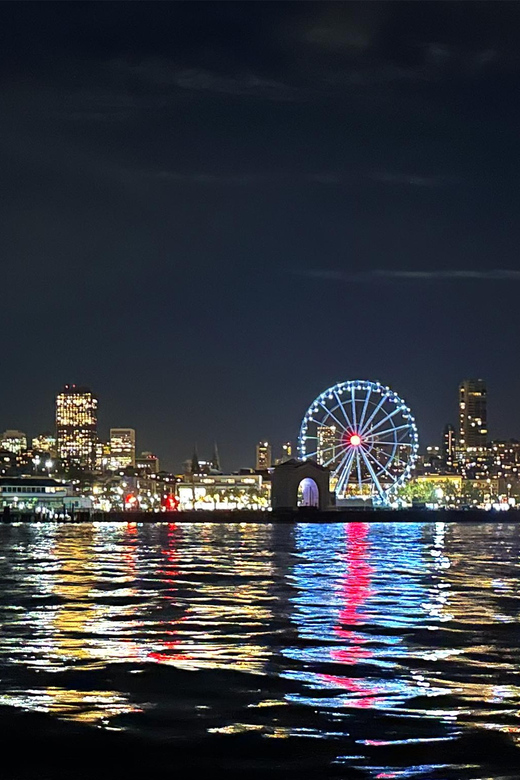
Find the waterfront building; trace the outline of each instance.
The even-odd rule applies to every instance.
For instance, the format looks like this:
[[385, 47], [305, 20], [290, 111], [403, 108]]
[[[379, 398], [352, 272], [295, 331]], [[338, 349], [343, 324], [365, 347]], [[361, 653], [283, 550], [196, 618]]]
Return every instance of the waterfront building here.
[[256, 471], [262, 471], [270, 468], [272, 464], [272, 449], [270, 444], [266, 441], [262, 442], [259, 442], [256, 447]]
[[24, 432], [17, 430], [5, 430], [0, 437], [0, 449], [8, 451], [17, 454], [19, 454], [27, 449], [27, 437]]
[[466, 379], [459, 386], [459, 450], [464, 460], [467, 452], [473, 452], [485, 449], [487, 441], [487, 392], [485, 382], [481, 379]]
[[202, 509], [209, 510], [250, 509], [266, 510], [270, 502], [270, 481], [264, 480], [262, 475], [253, 473], [237, 474], [215, 474], [207, 474], [187, 475], [176, 483], [176, 489], [180, 510]]
[[135, 456], [135, 430], [131, 428], [110, 428], [110, 468], [113, 470], [123, 469], [129, 466], [135, 466], [136, 459]]
[[70, 485], [50, 478], [40, 477], [7, 477], [0, 477], [0, 504], [3, 508], [7, 507], [13, 511], [42, 513], [42, 515], [64, 511], [69, 512], [73, 509], [83, 509], [90, 508], [92, 502], [79, 496], [73, 496]]
[[91, 470], [95, 467], [97, 435], [97, 409], [98, 401], [89, 388], [72, 385], [65, 385], [63, 391], [56, 397], [56, 429], [57, 453], [63, 464], [68, 467], [74, 466]]
[[464, 481], [462, 475], [448, 474], [426, 474], [415, 476], [412, 484], [426, 485], [443, 488], [450, 486], [456, 494], [460, 494], [462, 490], [462, 486]]
[[50, 432], [44, 432], [33, 438], [31, 443], [33, 451], [49, 453], [49, 455], [56, 456], [56, 437]]

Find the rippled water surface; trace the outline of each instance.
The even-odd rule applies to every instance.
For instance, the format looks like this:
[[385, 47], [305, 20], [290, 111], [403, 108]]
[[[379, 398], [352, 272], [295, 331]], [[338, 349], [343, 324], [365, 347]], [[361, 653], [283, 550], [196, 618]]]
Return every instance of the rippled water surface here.
[[[6, 525], [0, 526], [0, 704], [4, 727], [32, 732], [47, 743], [58, 736], [61, 740], [111, 737], [111, 749], [125, 751], [129, 734], [155, 756], [181, 755], [192, 766], [212, 763], [242, 776], [295, 770], [300, 777], [304, 767], [316, 777], [333, 776], [379, 778], [520, 778], [520, 526], [504, 524], [438, 524], [263, 525], [174, 524]], [[10, 776], [32, 772], [24, 758]], [[61, 776], [48, 767], [38, 777]]]

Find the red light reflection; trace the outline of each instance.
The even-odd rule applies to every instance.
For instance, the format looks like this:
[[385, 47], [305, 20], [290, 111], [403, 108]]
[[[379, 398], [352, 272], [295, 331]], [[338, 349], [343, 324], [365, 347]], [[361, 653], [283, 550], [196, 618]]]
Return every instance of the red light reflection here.
[[[368, 561], [369, 545], [367, 537], [369, 528], [368, 523], [356, 523], [345, 524], [345, 538], [346, 551], [342, 557], [346, 566], [341, 589], [342, 607], [338, 616], [338, 623], [334, 628], [335, 635], [344, 641], [345, 647], [331, 650], [331, 660], [341, 663], [347, 667], [362, 662], [372, 656], [372, 652], [364, 646], [366, 639], [360, 634], [345, 626], [352, 626], [364, 622], [365, 618], [363, 608], [367, 599], [371, 593], [370, 583], [373, 570]], [[362, 677], [349, 678], [345, 676], [320, 675], [325, 681], [360, 695], [355, 704], [362, 709], [372, 707], [380, 691], [372, 687], [368, 687]]]
[[[185, 660], [190, 657], [184, 652], [175, 652], [182, 641], [178, 638], [178, 624], [186, 620], [188, 616], [184, 616], [170, 623], [169, 626], [172, 630], [165, 630], [164, 633], [172, 638], [161, 643], [161, 650], [148, 653], [149, 658], [157, 662], [164, 663], [170, 663], [173, 661]], [[168, 524], [168, 546], [162, 550], [162, 554], [166, 557], [167, 565], [160, 572], [163, 578], [170, 586], [173, 591], [176, 586], [176, 580], [179, 575], [178, 565], [179, 559], [179, 554], [175, 544], [176, 540], [175, 536], [179, 529], [175, 523]], [[167, 597], [171, 599], [171, 593]]]

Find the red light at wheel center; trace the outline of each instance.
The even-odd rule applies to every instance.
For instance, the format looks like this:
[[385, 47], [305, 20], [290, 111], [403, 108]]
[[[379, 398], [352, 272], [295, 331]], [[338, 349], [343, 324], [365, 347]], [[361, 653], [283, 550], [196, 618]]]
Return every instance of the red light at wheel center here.
[[349, 443], [353, 446], [358, 447], [361, 443], [361, 437], [357, 434], [352, 434], [349, 439]]

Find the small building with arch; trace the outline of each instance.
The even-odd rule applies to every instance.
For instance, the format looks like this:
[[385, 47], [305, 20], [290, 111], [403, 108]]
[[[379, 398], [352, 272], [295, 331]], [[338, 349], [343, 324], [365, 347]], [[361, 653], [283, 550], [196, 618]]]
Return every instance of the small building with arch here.
[[293, 458], [276, 466], [273, 470], [271, 477], [271, 504], [273, 510], [282, 509], [295, 509], [299, 506], [315, 507], [320, 510], [330, 509], [330, 471], [313, 460], [300, 461]]

